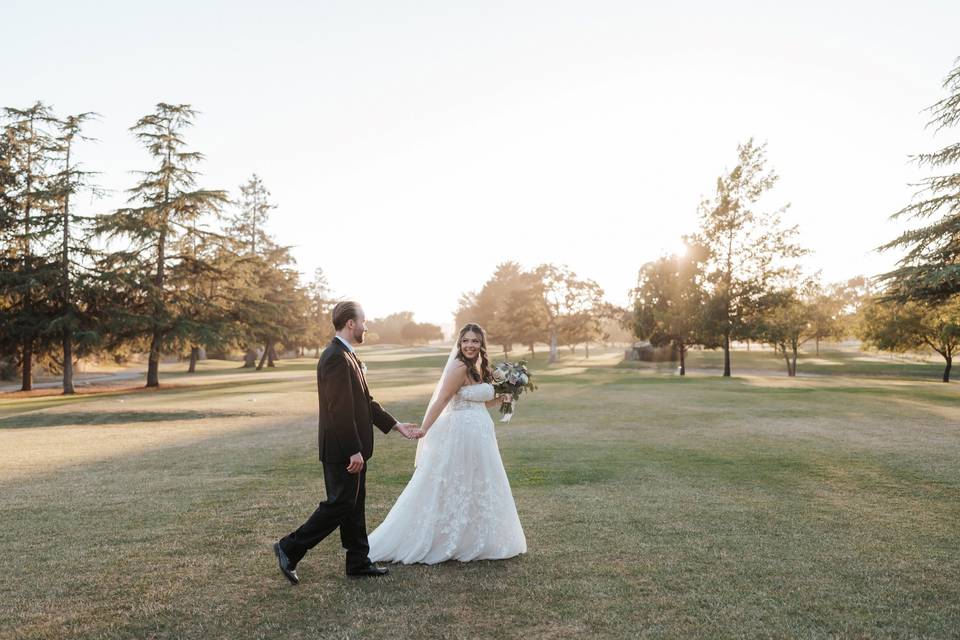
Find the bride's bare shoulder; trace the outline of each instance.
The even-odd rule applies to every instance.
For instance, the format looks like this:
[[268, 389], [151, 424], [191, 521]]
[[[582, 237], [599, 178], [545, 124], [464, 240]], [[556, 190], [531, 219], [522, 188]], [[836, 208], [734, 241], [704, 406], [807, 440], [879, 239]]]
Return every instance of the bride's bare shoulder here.
[[460, 387], [466, 378], [466, 371], [467, 369], [465, 363], [459, 360], [454, 360], [451, 364], [445, 377], [449, 379], [450, 383], [455, 384]]

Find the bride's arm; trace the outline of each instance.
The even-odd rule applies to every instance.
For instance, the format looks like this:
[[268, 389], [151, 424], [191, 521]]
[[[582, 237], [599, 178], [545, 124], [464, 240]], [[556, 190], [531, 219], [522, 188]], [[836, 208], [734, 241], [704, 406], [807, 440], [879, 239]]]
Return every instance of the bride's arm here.
[[494, 398], [490, 400], [485, 402], [485, 406], [489, 408], [494, 407], [499, 407], [503, 403], [505, 398], [509, 397], [510, 394], [504, 394], [497, 394]]
[[421, 431], [425, 435], [432, 426], [443, 410], [464, 383], [466, 379], [466, 365], [458, 360], [449, 374], [443, 381], [436, 401], [428, 409], [421, 426]]

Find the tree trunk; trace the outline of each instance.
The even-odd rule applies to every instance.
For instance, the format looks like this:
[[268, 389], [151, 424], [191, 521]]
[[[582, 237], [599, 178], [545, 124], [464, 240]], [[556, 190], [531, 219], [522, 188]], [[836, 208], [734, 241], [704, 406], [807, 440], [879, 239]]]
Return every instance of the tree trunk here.
[[275, 361], [280, 359], [275, 349], [275, 343], [272, 341], [268, 343], [268, 357], [267, 366], [272, 368], [275, 367]]
[[[787, 370], [788, 377], [792, 377], [790, 360], [785, 346], [781, 351], [784, 358]], [[777, 345], [774, 345], [775, 350], [777, 350]]]
[[242, 368], [252, 368], [256, 365], [257, 359], [257, 355], [255, 350], [249, 347], [245, 352], [244, 359], [244, 363]]
[[950, 374], [952, 366], [952, 356], [946, 356], [946, 364], [943, 375], [942, 381], [946, 383], [950, 381]]
[[22, 373], [22, 384], [21, 391], [32, 391], [32, 339], [26, 339], [23, 344]]
[[[31, 249], [31, 213], [32, 203], [31, 199], [33, 176], [34, 117], [30, 116], [30, 143], [27, 148], [27, 156], [26, 161], [27, 175], [24, 206], [24, 237], [23, 261], [24, 273], [31, 274], [33, 267]], [[22, 346], [22, 384], [21, 391], [32, 391], [32, 374], [33, 336], [31, 335], [24, 339]], [[32, 307], [32, 299], [31, 288], [28, 288], [24, 298], [24, 307], [28, 309]]]
[[[166, 231], [162, 231], [157, 239], [156, 272], [154, 276], [154, 281], [159, 299], [155, 301], [155, 321], [159, 320], [159, 316], [165, 305], [164, 287], [165, 283], [165, 253]], [[146, 388], [159, 387], [159, 364], [162, 335], [159, 328], [155, 328], [152, 336], [148, 362], [148, 367]], [[165, 208], [170, 202], [170, 188], [169, 177], [163, 182], [163, 204]], [[168, 148], [166, 155], [167, 167], [171, 162], [171, 153]], [[165, 213], [162, 217], [162, 222], [165, 226], [169, 217], [164, 208]], [[164, 225], [161, 229], [165, 229]]]
[[73, 380], [72, 343], [72, 332], [69, 328], [64, 331], [62, 347], [63, 347], [63, 395], [71, 395], [75, 393]]
[[792, 351], [792, 361], [790, 369], [790, 377], [796, 377], [797, 369], [798, 347], [794, 344]]
[[746, 341], [746, 350], [749, 352], [751, 349], [751, 341], [752, 340], [748, 339]]
[[550, 350], [548, 359], [548, 363], [555, 363], [558, 358], [558, 338], [556, 330], [551, 329], [550, 340]]
[[199, 347], [195, 346], [191, 348], [189, 362], [188, 373], [195, 373], [199, 354]]
[[815, 345], [816, 345], [815, 349], [816, 357], [818, 357], [819, 359], [820, 354], [819, 350], [820, 342], [820, 337], [816, 335], [815, 340]]
[[23, 356], [22, 361], [21, 374], [21, 391], [31, 391], [33, 388], [32, 384], [33, 380], [32, 374], [33, 346], [33, 340], [32, 336], [23, 340], [22, 352]]
[[535, 357], [535, 347], [534, 343], [531, 343], [529, 346], [530, 351], [531, 355], [531, 358]]
[[685, 370], [685, 356], [687, 348], [682, 345], [678, 348], [680, 360], [680, 376], [685, 376], [686, 371]]
[[[63, 213], [62, 224], [63, 225], [61, 263], [62, 293], [62, 310], [67, 316], [72, 308], [69, 263], [70, 231], [69, 202], [70, 189], [68, 188], [64, 195]], [[69, 317], [63, 335], [63, 395], [71, 395], [75, 393], [73, 380], [72, 343], [72, 330]], [[66, 160], [65, 165], [69, 181], [71, 146], [69, 141], [66, 147]]]
[[589, 359], [589, 342], [585, 342], [585, 358], [588, 359]]
[[148, 361], [148, 366], [146, 388], [159, 387], [159, 364], [161, 336], [159, 330], [155, 330], [152, 337]]
[[723, 347], [724, 357], [724, 364], [723, 377], [731, 377], [730, 346], [730, 335], [728, 333], [724, 335]]
[[269, 341], [265, 348], [258, 364], [256, 368], [258, 371], [262, 369], [267, 358], [269, 353]]

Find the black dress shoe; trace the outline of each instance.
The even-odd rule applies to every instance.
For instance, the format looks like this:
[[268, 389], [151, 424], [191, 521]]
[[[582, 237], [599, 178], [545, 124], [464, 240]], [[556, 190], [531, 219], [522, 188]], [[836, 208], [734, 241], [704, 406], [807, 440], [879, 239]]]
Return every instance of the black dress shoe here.
[[374, 577], [386, 576], [390, 571], [386, 568], [382, 568], [372, 564], [371, 564], [363, 568], [351, 571], [347, 571], [347, 576], [351, 578]]
[[285, 577], [294, 585], [298, 584], [300, 580], [295, 569], [295, 565], [291, 564], [289, 559], [280, 546], [279, 541], [273, 544], [273, 548], [278, 560], [280, 570]]

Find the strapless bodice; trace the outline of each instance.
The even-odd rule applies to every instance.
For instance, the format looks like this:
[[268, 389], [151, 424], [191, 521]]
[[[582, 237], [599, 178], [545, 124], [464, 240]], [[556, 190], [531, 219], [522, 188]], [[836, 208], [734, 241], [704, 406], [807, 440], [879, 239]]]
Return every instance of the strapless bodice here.
[[466, 385], [460, 388], [451, 400], [450, 405], [450, 410], [460, 410], [476, 408], [485, 408], [483, 403], [493, 399], [495, 395], [493, 385], [489, 383], [481, 383], [477, 384]]

